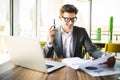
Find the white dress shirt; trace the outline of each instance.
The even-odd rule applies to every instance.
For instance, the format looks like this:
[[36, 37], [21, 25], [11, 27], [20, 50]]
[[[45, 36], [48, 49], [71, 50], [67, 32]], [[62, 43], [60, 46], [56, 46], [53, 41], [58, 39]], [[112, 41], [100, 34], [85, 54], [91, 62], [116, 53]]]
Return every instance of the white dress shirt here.
[[73, 51], [72, 53], [73, 49], [72, 51], [73, 41], [73, 36], [72, 35], [73, 29], [68, 33], [64, 32], [62, 28], [61, 29], [62, 35], [63, 49], [63, 54], [65, 54], [67, 58], [68, 57], [72, 57], [73, 55]]

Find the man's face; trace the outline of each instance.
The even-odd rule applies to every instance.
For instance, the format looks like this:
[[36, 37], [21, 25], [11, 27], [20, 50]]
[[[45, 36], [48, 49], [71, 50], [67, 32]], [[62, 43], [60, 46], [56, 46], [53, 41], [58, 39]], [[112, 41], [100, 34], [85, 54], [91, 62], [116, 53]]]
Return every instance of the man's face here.
[[76, 15], [77, 14], [73, 13], [64, 12], [62, 16], [60, 16], [60, 19], [62, 23], [62, 28], [66, 31], [70, 31], [72, 28], [74, 23], [77, 19]]

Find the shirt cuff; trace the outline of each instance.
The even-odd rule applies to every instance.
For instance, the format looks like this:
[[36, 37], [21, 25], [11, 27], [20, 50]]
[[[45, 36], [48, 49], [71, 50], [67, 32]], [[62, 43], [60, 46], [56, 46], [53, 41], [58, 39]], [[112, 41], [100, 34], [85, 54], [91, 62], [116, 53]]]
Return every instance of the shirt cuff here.
[[53, 44], [51, 44], [47, 43], [47, 47], [49, 48], [53, 47]]

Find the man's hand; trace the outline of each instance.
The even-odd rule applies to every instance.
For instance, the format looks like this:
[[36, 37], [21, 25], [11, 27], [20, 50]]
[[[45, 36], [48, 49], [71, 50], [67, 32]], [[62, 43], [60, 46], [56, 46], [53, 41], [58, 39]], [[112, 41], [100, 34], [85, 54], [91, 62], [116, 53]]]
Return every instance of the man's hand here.
[[49, 30], [49, 44], [52, 44], [54, 39], [54, 37], [57, 31], [54, 27], [55, 26], [51, 26]]
[[115, 64], [116, 60], [114, 56], [112, 56], [108, 58], [107, 62], [106, 62], [102, 64], [107, 64], [108, 67], [113, 68]]
[[116, 60], [114, 56], [110, 56], [112, 57], [108, 58], [107, 62], [107, 66], [110, 67], [114, 67]]

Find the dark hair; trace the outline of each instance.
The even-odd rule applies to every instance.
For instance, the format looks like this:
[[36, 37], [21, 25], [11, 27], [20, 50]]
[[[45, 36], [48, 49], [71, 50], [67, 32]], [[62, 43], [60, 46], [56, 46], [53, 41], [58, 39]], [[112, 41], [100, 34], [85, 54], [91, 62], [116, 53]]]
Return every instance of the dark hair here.
[[65, 12], [73, 13], [77, 14], [78, 13], [78, 9], [73, 5], [69, 4], [67, 4], [63, 5], [60, 9], [60, 15], [61, 15]]

